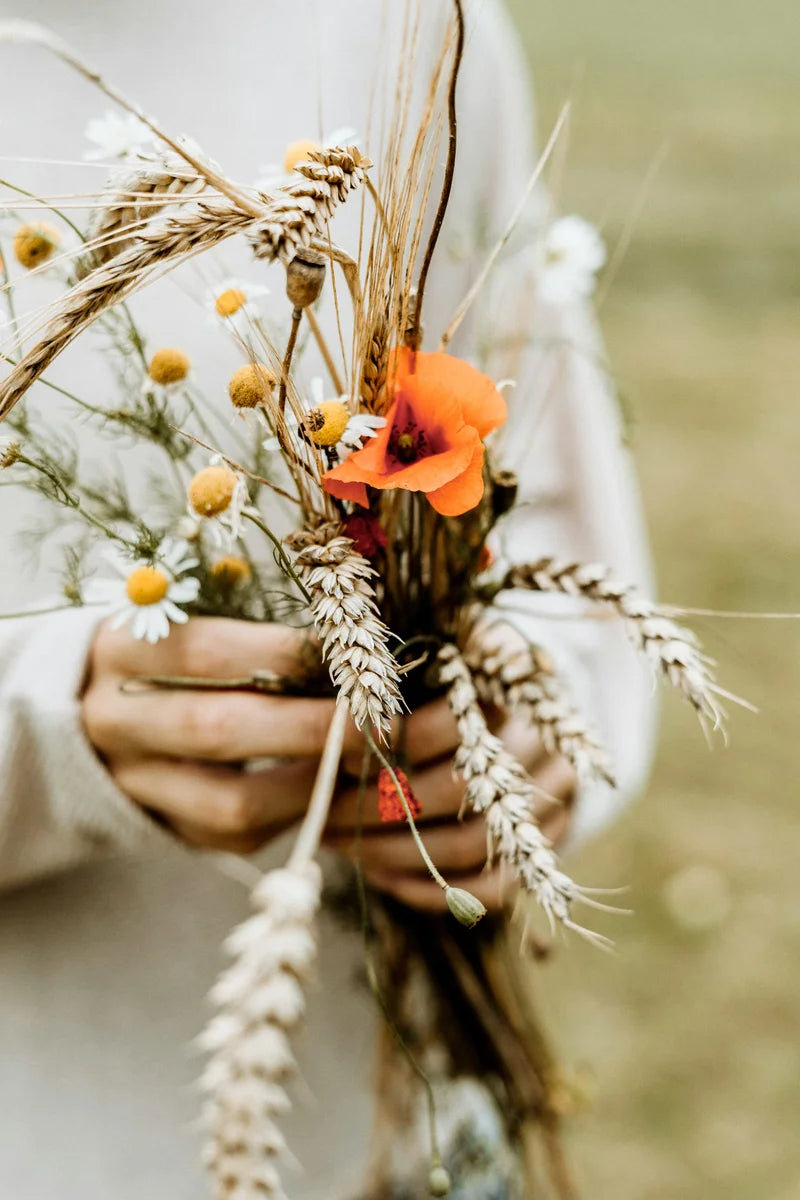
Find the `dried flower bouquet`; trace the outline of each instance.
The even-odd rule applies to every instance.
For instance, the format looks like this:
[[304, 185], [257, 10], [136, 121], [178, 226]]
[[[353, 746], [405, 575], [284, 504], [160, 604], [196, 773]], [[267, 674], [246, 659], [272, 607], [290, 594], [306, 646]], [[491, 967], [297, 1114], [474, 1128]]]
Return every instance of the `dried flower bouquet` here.
[[[284, 1195], [278, 1164], [285, 1147], [278, 1125], [294, 1066], [290, 1037], [304, 1014], [304, 985], [316, 957], [313, 926], [323, 886], [316, 856], [334, 790], [347, 720], [362, 728], [378, 777], [384, 819], [405, 821], [459, 925], [420, 917], [396, 904], [362, 900], [376, 927], [366, 965], [395, 1036], [402, 1027], [420, 1053], [400, 1086], [404, 1058], [390, 1055], [384, 1103], [393, 1137], [412, 1112], [402, 1090], [422, 1076], [426, 1045], [449, 1038], [452, 1074], [500, 1080], [508, 1145], [523, 1146], [519, 1194], [530, 1195], [530, 1125], [541, 1126], [558, 1194], [572, 1194], [556, 1135], [559, 1110], [555, 1069], [520, 994], [528, 995], [528, 969], [505, 919], [487, 918], [479, 900], [443, 879], [415, 827], [418, 806], [398, 735], [404, 711], [432, 694], [446, 694], [461, 740], [453, 766], [464, 782], [464, 805], [485, 819], [488, 848], [550, 920], [602, 943], [576, 922], [575, 906], [597, 903], [567, 876], [537, 822], [538, 788], [487, 722], [486, 706], [516, 711], [537, 729], [545, 747], [570, 761], [578, 778], [613, 781], [613, 766], [541, 648], [493, 636], [503, 617], [494, 600], [513, 590], [562, 593], [618, 616], [655, 671], [686, 696], [707, 727], [721, 726], [723, 693], [693, 635], [600, 565], [545, 559], [525, 564], [495, 561], [489, 545], [516, 503], [517, 480], [497, 456], [493, 436], [506, 420], [506, 401], [497, 382], [445, 349], [479, 290], [473, 288], [435, 351], [422, 350], [425, 295], [457, 161], [456, 91], [465, 37], [461, 0], [453, 0], [454, 18], [428, 84], [424, 118], [413, 126], [403, 86], [382, 161], [376, 168], [354, 139], [290, 147], [284, 177], [267, 190], [236, 184], [188, 140], [172, 137], [44, 30], [18, 22], [0, 24], [0, 38], [40, 43], [88, 77], [127, 113], [95, 124], [89, 136], [122, 162], [100, 195], [85, 200], [91, 215], [83, 231], [55, 207], [46, 222], [25, 219], [26, 197], [15, 198], [14, 257], [29, 274], [53, 273], [65, 286], [40, 327], [17, 318], [11, 274], [3, 268], [13, 345], [0, 391], [1, 465], [6, 476], [39, 492], [84, 533], [67, 551], [65, 602], [110, 604], [114, 621], [153, 643], [195, 613], [307, 622], [316, 632], [303, 676], [213, 680], [212, 686], [332, 694], [338, 701], [305, 819], [287, 865], [258, 879], [252, 894], [254, 913], [227, 940], [232, 961], [211, 994], [218, 1011], [201, 1040], [210, 1057], [203, 1079], [208, 1165], [219, 1200]], [[148, 349], [125, 301], [144, 284], [240, 234], [258, 264], [285, 272], [288, 322], [281, 342], [260, 317], [258, 285], [232, 279], [211, 297], [212, 316], [237, 340], [243, 360], [229, 382], [230, 406], [243, 419], [230, 450], [181, 348]], [[76, 453], [20, 400], [38, 380], [113, 433], [168, 457], [176, 487], [161, 486], [157, 516], [137, 504], [119, 481], [86, 479]], [[120, 392], [117, 404], [95, 405], [49, 382], [45, 373], [58, 355], [90, 326], [101, 326]], [[592, 229], [570, 217], [549, 233], [559, 267], [549, 282], [558, 295], [569, 283], [563, 246], [584, 248], [571, 282], [579, 291], [603, 257]], [[361, 196], [363, 243], [352, 255], [333, 241], [336, 211]], [[323, 329], [317, 305], [327, 280], [342, 278], [351, 313], [337, 292], [338, 329]], [[406, 1007], [416, 970], [436, 985], [424, 1020]], [[111, 551], [118, 578], [86, 578], [87, 556], [98, 542]], [[433, 1122], [429, 1194], [446, 1195], [451, 1190]], [[309, 344], [321, 355], [328, 377], [308, 390], [301, 368]], [[447, 132], [447, 167], [440, 192], [431, 152]], [[456, 997], [482, 1039], [460, 1037]], [[377, 1167], [371, 1194], [389, 1196], [393, 1178]], [[351, 343], [344, 375], [331, 348], [335, 337]], [[192, 687], [198, 680], [149, 678], [142, 687]]]

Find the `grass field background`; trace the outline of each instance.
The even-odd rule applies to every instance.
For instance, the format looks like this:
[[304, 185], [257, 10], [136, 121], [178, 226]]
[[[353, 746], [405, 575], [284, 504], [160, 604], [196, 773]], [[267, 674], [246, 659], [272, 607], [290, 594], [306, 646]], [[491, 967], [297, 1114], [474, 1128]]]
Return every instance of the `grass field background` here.
[[[800, 9], [794, 0], [674, 0], [668, 5], [619, 0], [517, 0], [512, 4], [534, 67], [541, 131], [547, 131], [565, 97], [575, 102], [561, 188], [563, 210], [581, 212], [599, 224], [613, 246], [628, 223], [652, 163], [661, 158], [621, 268], [601, 307], [601, 318], [622, 394], [632, 414], [634, 442], [664, 600], [711, 608], [800, 611], [800, 470], [800, 76], [797, 63]], [[594, 1104], [571, 1123], [571, 1150], [585, 1200], [797, 1200], [800, 1196], [800, 864], [797, 809], [800, 798], [800, 623], [696, 620], [726, 684], [758, 705], [761, 714], [733, 713], [730, 746], [709, 752], [688, 710], [667, 696], [659, 755], [647, 796], [605, 839], [584, 850], [571, 865], [579, 880], [599, 884], [630, 883], [634, 916], [599, 922], [619, 943], [615, 958], [569, 945], [543, 979], [542, 1003], [564, 1059], [587, 1083]]]

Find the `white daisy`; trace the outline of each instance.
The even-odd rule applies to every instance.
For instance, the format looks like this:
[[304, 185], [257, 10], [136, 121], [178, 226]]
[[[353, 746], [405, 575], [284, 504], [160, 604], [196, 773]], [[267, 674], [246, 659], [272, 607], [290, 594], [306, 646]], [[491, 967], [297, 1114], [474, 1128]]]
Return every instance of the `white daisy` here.
[[283, 163], [271, 162], [261, 168], [254, 187], [260, 192], [269, 192], [296, 181], [296, 167], [298, 163], [306, 160], [310, 151], [322, 148], [343, 148], [360, 144], [356, 130], [350, 127], [340, 127], [325, 134], [321, 142], [312, 139], [304, 138], [288, 144], [285, 150]]
[[120, 159], [125, 160], [135, 155], [145, 146], [152, 144], [155, 140], [155, 136], [148, 126], [132, 114], [128, 113], [123, 115], [109, 111], [104, 116], [90, 120], [85, 129], [85, 137], [94, 144], [92, 149], [86, 151], [83, 156], [85, 160]]
[[213, 455], [209, 461], [209, 465], [195, 474], [188, 487], [188, 517], [202, 522], [202, 531], [208, 533], [215, 546], [228, 549], [242, 537], [245, 516], [258, 515], [256, 509], [249, 504], [249, 495], [246, 480], [239, 472], [235, 471], [218, 455]]
[[577, 215], [568, 215], [553, 222], [545, 232], [541, 242], [537, 285], [540, 298], [550, 304], [566, 304], [592, 294], [596, 284], [596, 275], [606, 262], [606, 247], [597, 229], [589, 222]]
[[262, 315], [260, 301], [270, 293], [267, 287], [236, 278], [227, 278], [206, 292], [206, 304], [211, 322], [217, 326], [221, 325], [235, 332], [241, 336], [247, 332], [251, 324]]
[[[377, 435], [378, 430], [385, 426], [387, 418], [363, 412], [349, 413], [348, 407], [349, 397], [343, 396], [333, 401], [325, 399], [325, 387], [322, 377], [316, 376], [311, 379], [308, 401], [303, 404], [303, 414], [317, 414], [322, 418], [316, 432], [306, 431], [311, 440], [320, 446], [331, 447], [340, 462], [362, 446], [364, 441]], [[286, 423], [292, 436], [299, 436], [298, 431], [301, 421], [305, 422], [305, 415], [299, 417], [293, 412], [286, 412]], [[270, 453], [281, 449], [278, 437], [270, 437], [263, 442], [263, 448]], [[329, 441], [326, 426], [337, 431]]]
[[147, 560], [125, 561], [109, 555], [111, 563], [122, 578], [115, 580], [92, 580], [87, 588], [87, 600], [96, 603], [109, 603], [113, 605], [111, 626], [116, 629], [130, 621], [132, 637], [154, 644], [169, 635], [170, 623], [187, 623], [188, 617], [180, 606], [196, 600], [201, 584], [196, 577], [181, 577], [198, 565], [198, 559], [191, 556], [189, 544], [178, 538], [166, 538], [161, 544], [153, 562]]

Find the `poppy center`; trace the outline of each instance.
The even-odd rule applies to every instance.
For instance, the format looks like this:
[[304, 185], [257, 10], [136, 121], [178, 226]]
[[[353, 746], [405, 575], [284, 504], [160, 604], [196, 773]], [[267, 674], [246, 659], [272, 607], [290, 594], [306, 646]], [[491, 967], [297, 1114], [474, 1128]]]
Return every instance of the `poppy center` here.
[[409, 464], [427, 456], [431, 453], [430, 444], [425, 430], [420, 429], [416, 421], [411, 417], [403, 424], [393, 426], [388, 445], [389, 454], [397, 461], [403, 464]]

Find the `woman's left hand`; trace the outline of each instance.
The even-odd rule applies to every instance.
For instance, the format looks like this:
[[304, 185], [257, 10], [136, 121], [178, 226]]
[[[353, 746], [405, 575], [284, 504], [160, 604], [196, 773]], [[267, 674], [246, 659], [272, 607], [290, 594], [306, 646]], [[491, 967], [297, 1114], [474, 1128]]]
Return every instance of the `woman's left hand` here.
[[[449, 884], [470, 890], [490, 911], [500, 909], [515, 886], [511, 870], [499, 863], [487, 868], [487, 835], [483, 817], [470, 813], [459, 820], [465, 785], [453, 775], [452, 759], [458, 744], [455, 723], [445, 699], [436, 700], [414, 712], [406, 721], [405, 750], [409, 781], [423, 809], [416, 823], [430, 856]], [[443, 891], [428, 873], [406, 823], [382, 824], [378, 811], [377, 792], [373, 778], [363, 798], [360, 856], [365, 876], [371, 885], [414, 908], [438, 912], [447, 908]], [[535, 730], [518, 719], [504, 718], [495, 730], [549, 799], [536, 803], [539, 826], [554, 845], [563, 840], [568, 828], [576, 774], [564, 759], [546, 753]], [[359, 851], [359, 760], [350, 755], [344, 761], [343, 786], [336, 795], [327, 827], [326, 842], [332, 848], [353, 858]]]

